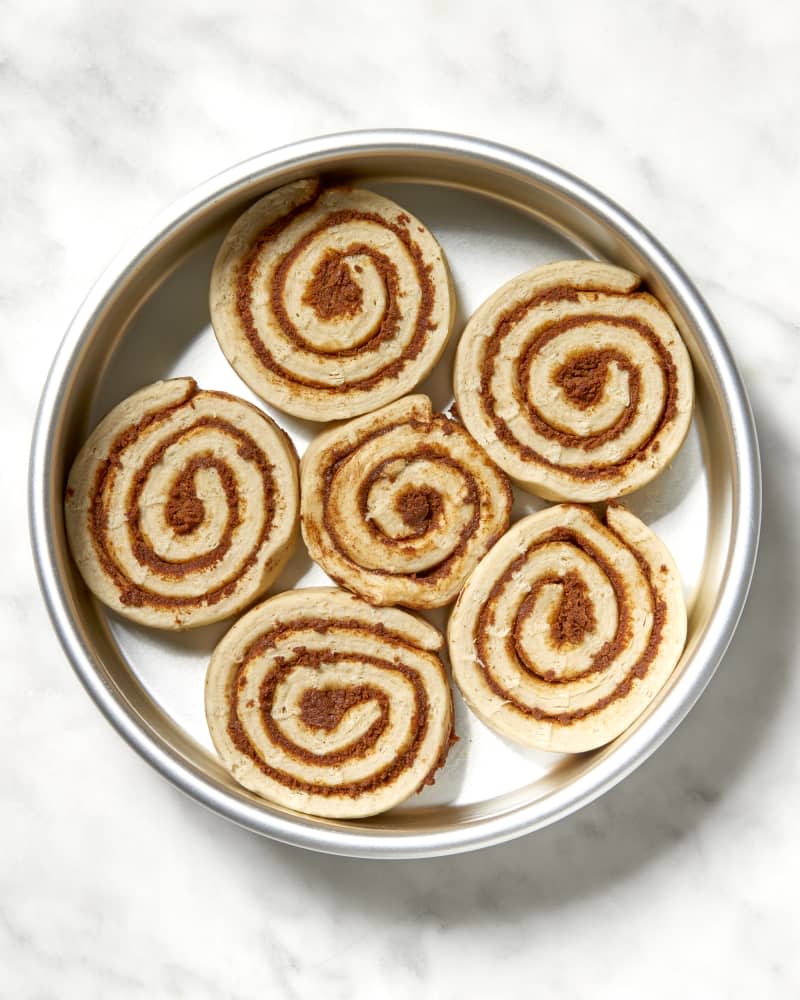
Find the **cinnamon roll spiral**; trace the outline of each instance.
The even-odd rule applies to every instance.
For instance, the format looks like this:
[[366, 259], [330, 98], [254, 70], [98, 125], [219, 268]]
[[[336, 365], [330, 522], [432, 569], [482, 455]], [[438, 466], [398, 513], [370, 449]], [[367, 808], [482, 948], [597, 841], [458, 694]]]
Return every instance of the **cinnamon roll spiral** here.
[[289, 438], [263, 413], [245, 401], [224, 393], [199, 390], [193, 379], [181, 378], [157, 383], [139, 390], [111, 411], [88, 438], [70, 472], [65, 503], [66, 528], [73, 556], [89, 588], [109, 607], [142, 624], [171, 630], [200, 626], [236, 613], [265, 591], [283, 567], [296, 542], [299, 499], [297, 459]]
[[378, 605], [400, 604], [416, 608], [435, 608], [451, 602], [476, 564], [508, 527], [512, 498], [509, 483], [459, 423], [433, 410], [428, 396], [414, 395], [325, 432], [310, 445], [301, 462], [301, 526], [309, 553], [335, 581]]
[[367, 413], [407, 393], [430, 371], [444, 349], [451, 327], [453, 312], [451, 284], [443, 252], [424, 225], [388, 199], [362, 189], [323, 186], [319, 180], [311, 179], [287, 184], [262, 198], [239, 218], [224, 241], [213, 268], [210, 297], [212, 321], [218, 341], [229, 362], [255, 393], [288, 413], [319, 422]]
[[518, 276], [495, 292], [470, 319], [459, 344], [455, 368], [455, 394], [464, 424], [491, 456], [520, 486], [546, 499], [595, 501], [622, 496], [652, 480], [671, 460], [684, 440], [691, 420], [693, 400], [692, 372], [688, 353], [668, 313], [654, 297], [640, 289], [641, 278], [618, 267], [587, 260], [549, 264]]
[[240, 619], [220, 642], [211, 661], [206, 680], [206, 714], [213, 742], [229, 773], [244, 787], [281, 806], [318, 816], [353, 818], [378, 814], [402, 802], [428, 782], [444, 762], [452, 739], [452, 695], [437, 652], [443, 637], [429, 624], [397, 609], [376, 610], [351, 594], [330, 587], [285, 592], [264, 602]]
[[677, 568], [663, 543], [635, 516], [619, 505], [607, 506], [604, 525], [587, 507], [559, 505], [529, 516], [516, 523], [478, 566], [460, 595], [449, 623], [448, 638], [454, 678], [471, 709], [491, 728], [519, 743], [540, 749], [565, 752], [587, 751], [611, 741], [633, 723], [666, 683], [682, 653], [686, 635], [686, 612]]

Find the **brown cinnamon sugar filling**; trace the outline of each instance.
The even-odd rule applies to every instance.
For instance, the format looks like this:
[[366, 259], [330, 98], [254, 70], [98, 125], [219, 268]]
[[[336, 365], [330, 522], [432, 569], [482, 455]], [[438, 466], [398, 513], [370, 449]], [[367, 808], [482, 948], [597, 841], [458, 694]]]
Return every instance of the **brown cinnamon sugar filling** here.
[[[463, 554], [470, 539], [475, 533], [481, 521], [481, 497], [478, 483], [470, 471], [454, 459], [442, 446], [421, 444], [411, 455], [399, 453], [391, 456], [378, 463], [364, 479], [359, 488], [359, 512], [363, 523], [384, 545], [401, 547], [408, 544], [408, 538], [394, 539], [384, 535], [367, 516], [369, 494], [376, 481], [387, 475], [386, 469], [395, 463], [424, 459], [446, 465], [456, 470], [464, 480], [464, 504], [472, 506], [472, 514], [445, 558], [430, 569], [411, 574], [401, 574], [420, 582], [433, 584], [451, 571], [453, 565]], [[323, 513], [322, 518], [325, 529], [340, 555], [352, 562], [336, 525], [331, 517], [329, 500], [334, 477], [343, 462], [360, 448], [379, 437], [396, 429], [395, 425], [382, 428], [365, 436], [353, 445], [332, 454], [324, 471], [322, 494]], [[412, 526], [411, 518], [420, 517], [418, 537], [429, 531], [441, 515], [442, 499], [436, 491], [430, 490], [399, 495], [397, 503], [404, 505], [405, 514], [401, 513], [406, 523]], [[419, 432], [421, 439], [433, 425], [440, 427], [447, 433], [467, 434], [463, 428], [443, 415], [437, 413], [430, 422], [411, 420], [410, 425]], [[511, 488], [503, 476], [504, 496], [497, 501], [504, 502], [511, 508]], [[370, 569], [370, 572], [382, 575], [394, 575], [390, 569]]]
[[194, 478], [200, 468], [213, 468], [219, 477], [227, 501], [228, 515], [220, 540], [212, 550], [186, 560], [170, 562], [157, 555], [144, 535], [139, 519], [140, 499], [151, 469], [160, 461], [168, 448], [183, 437], [204, 427], [218, 430], [234, 438], [240, 455], [257, 466], [260, 474], [265, 515], [263, 527], [254, 547], [238, 566], [235, 576], [201, 596], [165, 596], [131, 581], [115, 559], [108, 535], [108, 512], [104, 498], [110, 494], [126, 448], [150, 426], [166, 420], [177, 410], [187, 404], [198, 391], [194, 383], [185, 397], [172, 406], [146, 416], [120, 433], [110, 446], [107, 459], [99, 464], [89, 499], [88, 526], [99, 562], [118, 589], [122, 603], [134, 606], [169, 607], [181, 608], [213, 604], [233, 593], [239, 579], [257, 560], [259, 551], [272, 529], [275, 513], [275, 488], [271, 465], [259, 446], [247, 433], [218, 417], [198, 417], [190, 427], [168, 436], [147, 457], [134, 476], [126, 502], [126, 518], [132, 552], [138, 562], [164, 578], [179, 578], [217, 564], [230, 549], [234, 532], [242, 520], [235, 475], [226, 463], [206, 452], [193, 456], [173, 481], [166, 502], [165, 519], [178, 534], [188, 534], [197, 529], [205, 516], [202, 501], [195, 495]]
[[[527, 621], [533, 614], [539, 594], [545, 586], [554, 585], [561, 589], [561, 597], [549, 619], [550, 644], [557, 649], [576, 647], [584, 640], [585, 636], [595, 631], [597, 624], [591, 596], [582, 578], [575, 571], [568, 571], [563, 576], [554, 574], [539, 578], [521, 603], [516, 614], [513, 639], [517, 654], [531, 672], [552, 682], [558, 679], [553, 671], [542, 671], [531, 662], [525, 653], [522, 633]], [[569, 679], [575, 679], [575, 675], [571, 675]]]
[[355, 660], [355, 655], [336, 650], [336, 636], [358, 631], [378, 636], [419, 654], [423, 652], [380, 626], [369, 626], [359, 621], [341, 620], [334, 624], [324, 619], [305, 619], [284, 623], [258, 638], [247, 650], [231, 681], [228, 733], [236, 748], [245, 755], [268, 777], [290, 788], [325, 796], [342, 795], [354, 798], [391, 783], [414, 762], [427, 732], [429, 717], [429, 706], [424, 684], [416, 670], [385, 657], [357, 654], [357, 660], [404, 676], [414, 689], [414, 710], [408, 722], [408, 736], [393, 759], [385, 766], [362, 780], [339, 785], [330, 785], [304, 781], [268, 763], [248, 737], [238, 715], [236, 693], [246, 685], [246, 671], [253, 660], [293, 633], [311, 629], [331, 637], [331, 649], [311, 650], [301, 645], [294, 647], [292, 655], [279, 660], [275, 668], [263, 681], [260, 690], [260, 715], [264, 729], [270, 740], [295, 760], [322, 766], [339, 764], [368, 755], [388, 726], [391, 708], [387, 694], [372, 685], [307, 691], [301, 702], [301, 720], [313, 728], [334, 729], [350, 706], [367, 701], [375, 701], [380, 711], [378, 719], [360, 736], [346, 746], [329, 753], [315, 754], [289, 740], [275, 722], [272, 713], [277, 686], [296, 668], [319, 669], [321, 665]]
[[552, 644], [557, 648], [578, 646], [587, 634], [591, 634], [596, 628], [597, 624], [594, 612], [594, 606], [588, 589], [582, 578], [576, 573], [567, 572], [561, 581], [562, 589], [561, 599], [550, 619], [550, 635]]
[[[578, 302], [580, 289], [560, 285], [512, 308], [499, 319], [488, 342], [481, 366], [481, 393], [486, 411], [500, 440], [524, 459], [567, 472], [577, 479], [590, 480], [622, 475], [630, 463], [640, 460], [667, 423], [674, 418], [677, 400], [677, 372], [667, 349], [647, 325], [634, 317], [611, 317], [591, 312], [589, 305], [586, 313], [543, 325], [534, 335], [520, 358], [513, 391], [516, 400], [538, 434], [563, 445], [590, 451], [621, 435], [635, 418], [641, 394], [641, 376], [625, 355], [613, 349], [591, 350], [574, 354], [556, 375], [556, 381], [574, 404], [587, 409], [599, 400], [608, 377], [608, 366], [613, 362], [628, 374], [630, 401], [625, 411], [613, 425], [594, 435], [580, 437], [547, 421], [527, 394], [528, 377], [534, 358], [548, 342], [570, 329], [590, 323], [632, 329], [645, 339], [660, 359], [665, 383], [665, 401], [652, 432], [633, 453], [614, 463], [606, 465], [570, 466], [551, 461], [530, 446], [517, 440], [504, 419], [498, 415], [491, 385], [496, 363], [504, 340], [532, 309], [549, 302], [563, 301]], [[598, 294], [620, 295], [612, 289], [591, 289]], [[635, 298], [637, 293], [631, 293], [626, 298]]]
[[385, 254], [365, 243], [354, 243], [342, 251], [333, 251], [321, 261], [308, 285], [303, 299], [324, 319], [355, 316], [362, 306], [362, 291], [350, 274], [347, 256], [367, 256], [383, 279], [388, 304], [375, 330], [364, 342], [348, 349], [323, 352], [307, 342], [296, 328], [283, 303], [286, 278], [297, 257], [325, 230], [357, 220], [370, 222], [392, 233], [403, 246], [414, 268], [419, 289], [416, 317], [412, 336], [400, 355], [369, 376], [341, 386], [299, 376], [281, 365], [266, 345], [256, 326], [251, 305], [255, 276], [262, 253], [296, 218], [313, 208], [324, 190], [320, 185], [308, 200], [268, 227], [261, 233], [241, 266], [237, 283], [236, 306], [242, 328], [254, 352], [264, 367], [287, 381], [332, 393], [359, 390], [367, 391], [382, 381], [396, 376], [407, 363], [417, 357], [426, 344], [436, 294], [429, 265], [407, 227], [407, 217], [400, 216], [395, 224], [375, 213], [345, 209], [331, 212], [312, 230], [299, 239], [273, 271], [269, 291], [271, 308], [284, 336], [301, 350], [333, 357], [350, 357], [374, 350], [397, 334], [401, 315], [399, 279], [395, 265]]
[[577, 353], [568, 358], [555, 374], [555, 381], [562, 389], [572, 404], [582, 409], [587, 409], [596, 404], [601, 398], [609, 377], [609, 366], [611, 351], [586, 351]]
[[[578, 436], [546, 420], [541, 414], [534, 401], [527, 396], [523, 387], [527, 385], [530, 367], [534, 357], [546, 343], [567, 330], [585, 325], [587, 321], [612, 326], [633, 326], [641, 333], [639, 321], [629, 322], [625, 319], [617, 318], [606, 324], [606, 318], [589, 315], [564, 320], [545, 329], [533, 340], [524, 353], [519, 370], [518, 380], [513, 389], [515, 397], [528, 412], [529, 419], [535, 430], [543, 436], [557, 441], [565, 446], [581, 448], [586, 451], [591, 451], [616, 438], [624, 432], [636, 416], [641, 390], [641, 375], [624, 354], [612, 349], [588, 352], [592, 361], [605, 366], [604, 382], [608, 375], [608, 365], [614, 361], [628, 376], [629, 402], [623, 413], [613, 425], [593, 435]], [[525, 445], [519, 444], [517, 450], [539, 454]], [[558, 466], [574, 472], [574, 467]], [[660, 428], [663, 417], [660, 417], [656, 428]]]
[[386, 701], [384, 693], [374, 686], [360, 685], [356, 687], [339, 687], [313, 688], [305, 691], [300, 701], [300, 719], [309, 728], [324, 729], [330, 731], [337, 727], [346, 713], [357, 705], [373, 701], [381, 704]]
[[[479, 492], [475, 480], [443, 449], [434, 445], [422, 445], [411, 454], [398, 453], [383, 460], [375, 466], [363, 480], [358, 493], [359, 513], [362, 520], [373, 534], [386, 544], [401, 546], [407, 543], [407, 538], [395, 539], [385, 535], [374, 524], [368, 516], [370, 494], [377, 483], [385, 479], [390, 484], [394, 479], [388, 471], [393, 466], [424, 459], [454, 468], [465, 479], [466, 497], [464, 503], [479, 504]], [[398, 493], [395, 498], [395, 507], [405, 524], [415, 530], [415, 536], [422, 535], [440, 520], [443, 510], [443, 497], [433, 488], [409, 488]], [[330, 478], [326, 478], [323, 496], [326, 511], [334, 474], [343, 460], [368, 441], [376, 439], [377, 434], [360, 441], [353, 450], [335, 462]], [[479, 523], [475, 520], [469, 523], [472, 531]], [[341, 546], [340, 540], [336, 535], [339, 551], [346, 554]], [[331, 522], [326, 521], [326, 526], [330, 532]], [[396, 428], [386, 428], [387, 433]]]
[[[174, 499], [175, 490], [188, 481], [193, 484], [194, 474], [198, 469], [213, 469], [220, 479], [227, 503], [228, 515], [220, 541], [212, 550], [186, 560], [172, 561], [163, 559], [155, 553], [142, 531], [139, 519], [141, 495], [152, 468], [160, 462], [167, 449], [185, 436], [186, 431], [178, 431], [163, 441], [161, 445], [151, 453], [136, 473], [128, 497], [126, 516], [133, 554], [139, 563], [148, 567], [162, 577], [181, 577], [216, 565], [229, 552], [234, 532], [241, 522], [240, 504], [235, 477], [229, 466], [209, 453], [205, 453], [192, 458], [177, 478], [170, 491], [170, 499]], [[216, 418], [199, 418], [192, 427], [210, 427], [227, 430], [231, 425]], [[195, 496], [196, 503], [202, 508], [202, 502]], [[166, 514], [169, 519], [169, 500]], [[271, 496], [264, 496], [271, 504]], [[262, 454], [260, 462], [265, 462]]]
[[[282, 680], [295, 668], [317, 667], [322, 658], [327, 663], [352, 661], [353, 657], [345, 653], [329, 652], [322, 657], [318, 657], [302, 647], [298, 647], [293, 658], [286, 660], [264, 680], [260, 692], [260, 711], [262, 722], [271, 742], [277, 744], [290, 756], [305, 763], [312, 762], [321, 766], [339, 765], [354, 758], [363, 758], [371, 751], [388, 726], [390, 713], [389, 699], [383, 691], [373, 687], [375, 701], [379, 707], [379, 716], [367, 730], [344, 747], [327, 753], [313, 753], [293, 743], [276, 723], [272, 713], [276, 689]], [[378, 666], [387, 665], [388, 661], [358, 655], [359, 663], [367, 662]], [[416, 714], [409, 729], [414, 733], [416, 721]], [[300, 781], [287, 775], [291, 781]], [[367, 697], [359, 700], [372, 700]], [[357, 690], [363, 692], [363, 686]], [[409, 763], [414, 760], [410, 756]], [[272, 769], [279, 773], [279, 769]]]
[[[513, 629], [505, 644], [506, 655], [523, 669], [553, 684], [568, 683], [606, 670], [630, 640], [633, 626], [632, 613], [621, 576], [583, 536], [571, 529], [555, 529], [533, 544], [510, 564], [492, 588], [478, 616], [473, 636], [479, 661], [487, 666], [491, 661], [488, 648], [489, 630], [494, 623], [495, 603], [515, 573], [525, 564], [531, 553], [553, 542], [565, 542], [574, 545], [590, 557], [605, 574], [616, 596], [618, 611], [618, 625], [614, 637], [597, 652], [587, 670], [562, 678], [533, 664], [526, 654], [520, 632], [525, 619], [531, 612], [538, 592], [547, 583], [561, 583], [564, 588], [561, 604], [549, 624], [557, 647], [564, 642], [575, 643], [596, 626], [594, 611], [588, 591], [581, 593], [569, 581], [570, 574], [544, 577], [536, 583], [518, 610]], [[635, 550], [628, 548], [637, 560], [648, 584], [653, 611], [653, 621], [648, 643], [641, 657], [611, 693], [590, 706], [567, 713], [552, 714], [519, 702], [511, 692], [498, 682], [488, 666], [484, 667], [483, 676], [490, 689], [521, 714], [567, 726], [578, 720], [602, 711], [612, 702], [627, 695], [634, 680], [644, 677], [657, 653], [666, 617], [666, 604], [655, 589], [648, 564]]]
[[[376, 327], [367, 339], [352, 347], [332, 350], [322, 350], [305, 339], [292, 322], [283, 303], [283, 295], [286, 278], [297, 257], [329, 223], [327, 221], [298, 242], [294, 248], [286, 254], [274, 271], [271, 287], [271, 306], [284, 334], [300, 349], [329, 357], [351, 357], [375, 350], [383, 343], [396, 335], [401, 320], [399, 275], [394, 264], [388, 256], [363, 243], [352, 243], [344, 252], [330, 251], [338, 259], [335, 265], [329, 256], [323, 259], [322, 266], [328, 271], [335, 266], [340, 276], [343, 270], [347, 272], [348, 287], [358, 290], [360, 306], [361, 288], [350, 278], [347, 256], [368, 256], [381, 277], [387, 294], [387, 307]], [[318, 311], [340, 307], [342, 298], [347, 294], [343, 288], [333, 289], [323, 287], [318, 270], [305, 290], [304, 301]], [[328, 383], [319, 383], [301, 379], [295, 375], [294, 380], [305, 384], [332, 388]], [[342, 309], [337, 318], [343, 318], [347, 313]], [[356, 315], [357, 309], [348, 315]], [[420, 341], [419, 350], [424, 345]]]
[[440, 494], [432, 488], [409, 488], [399, 493], [395, 499], [395, 508], [403, 521], [416, 535], [421, 535], [440, 519], [442, 510], [442, 499]]
[[310, 305], [321, 319], [328, 320], [355, 316], [360, 311], [363, 297], [362, 289], [352, 278], [345, 254], [331, 249], [319, 262], [303, 297], [303, 302]]
[[[605, 670], [629, 640], [631, 632], [630, 608], [627, 603], [624, 584], [621, 576], [587, 540], [570, 529], [553, 529], [514, 560], [495, 584], [481, 612], [477, 632], [481, 637], [482, 646], [479, 655], [483, 659], [483, 648], [488, 639], [488, 627], [494, 620], [492, 602], [498, 598], [516, 571], [524, 566], [531, 554], [555, 542], [565, 542], [576, 546], [592, 558], [608, 578], [616, 597], [619, 617], [615, 636], [596, 653], [587, 669], [564, 678], [558, 677], [554, 672], [542, 669], [530, 660], [524, 648], [521, 636], [522, 624], [531, 613], [540, 589], [547, 584], [559, 583], [564, 586], [566, 576], [548, 575], [537, 581], [519, 608], [512, 633], [506, 640], [506, 651], [509, 658], [519, 660], [529, 672], [549, 682], [558, 684], [576, 680]], [[571, 634], [577, 634], [576, 622], [569, 622], [568, 629]], [[581, 618], [587, 620], [586, 611], [582, 607]], [[535, 710], [524, 709], [539, 718]], [[550, 627], [552, 635], [553, 624], [551, 620]], [[595, 617], [591, 608], [592, 622]]]
[[190, 462], [188, 467], [179, 474], [171, 488], [167, 499], [165, 515], [167, 522], [176, 534], [181, 535], [193, 534], [205, 519], [205, 507], [202, 500], [197, 495], [195, 481], [195, 473], [198, 468], [207, 467], [201, 464], [197, 458]]

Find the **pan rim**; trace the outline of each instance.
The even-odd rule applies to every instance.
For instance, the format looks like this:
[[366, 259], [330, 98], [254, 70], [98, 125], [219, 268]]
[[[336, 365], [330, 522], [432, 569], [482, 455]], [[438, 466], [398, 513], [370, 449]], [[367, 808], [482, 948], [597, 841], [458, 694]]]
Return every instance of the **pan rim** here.
[[[149, 764], [190, 797], [239, 825], [282, 842], [317, 851], [364, 858], [417, 858], [465, 852], [511, 840], [559, 820], [599, 797], [643, 763], [681, 723], [712, 678], [730, 642], [744, 606], [756, 560], [761, 512], [761, 480], [757, 436], [746, 391], [720, 328], [698, 290], [661, 244], [625, 210], [578, 178], [539, 158], [486, 140], [442, 132], [390, 129], [337, 133], [293, 143], [237, 163], [180, 198], [120, 251], [92, 288], [70, 324], [52, 363], [35, 419], [28, 480], [30, 531], [37, 574], [53, 626], [75, 672], [100, 710], [119, 733]], [[310, 817], [295, 817], [235, 795], [180, 753], [143, 721], [117, 691], [104, 682], [74, 620], [66, 584], [59, 567], [57, 530], [61, 504], [54, 504], [53, 456], [58, 427], [76, 357], [106, 304], [142, 260], [150, 256], [213, 200], [228, 198], [270, 176], [304, 164], [312, 171], [315, 164], [345, 153], [350, 157], [385, 155], [460, 157], [479, 167], [507, 171], [569, 200], [575, 208], [611, 231], [648, 262], [685, 311], [711, 360], [728, 423], [733, 450], [731, 524], [727, 561], [716, 606], [701, 644], [663, 703], [620, 747], [569, 785], [509, 811], [452, 826], [408, 832], [324, 826]]]

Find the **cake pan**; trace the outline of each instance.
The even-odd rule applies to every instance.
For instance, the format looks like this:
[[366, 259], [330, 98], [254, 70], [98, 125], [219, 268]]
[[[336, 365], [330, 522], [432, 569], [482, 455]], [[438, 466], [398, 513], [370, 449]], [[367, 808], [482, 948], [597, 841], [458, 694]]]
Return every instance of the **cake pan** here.
[[[530, 155], [478, 139], [440, 133], [387, 130], [325, 136], [283, 147], [236, 165], [186, 195], [135, 239], [113, 262], [81, 305], [55, 357], [38, 409], [30, 463], [30, 523], [36, 565], [50, 616], [69, 660], [95, 703], [124, 739], [168, 780], [203, 805], [256, 833], [309, 849], [357, 857], [412, 858], [461, 852], [507, 841], [561, 819], [604, 793], [644, 761], [675, 729], [703, 691], [723, 657], [743, 608], [756, 555], [760, 515], [760, 474], [756, 434], [746, 394], [721, 331], [696, 288], [662, 246], [628, 213], [575, 177]], [[453, 345], [423, 386], [440, 408], [449, 402], [454, 342], [469, 313], [506, 278], [550, 259], [583, 256], [605, 259], [637, 271], [670, 311], [692, 354], [697, 390], [696, 416], [686, 443], [669, 471], [625, 501], [669, 544], [681, 569], [690, 613], [688, 644], [671, 681], [636, 724], [612, 744], [592, 753], [564, 756], [517, 749], [486, 729], [458, 702], [456, 721], [461, 739], [436, 785], [383, 817], [343, 823], [300, 816], [260, 800], [235, 784], [215, 758], [203, 719], [203, 678], [210, 653], [226, 624], [177, 635], [157, 633], [125, 622], [93, 600], [72, 565], [64, 534], [62, 503], [66, 474], [81, 442], [104, 412], [139, 386], [172, 375], [193, 375], [204, 388], [224, 389], [254, 399], [226, 363], [210, 331], [206, 293], [214, 255], [231, 221], [255, 199], [280, 184], [314, 173], [350, 181], [386, 193], [427, 222], [448, 255], [460, 304]], [[300, 551], [272, 590], [324, 582], [326, 578]], [[317, 427], [272, 411], [302, 449]], [[543, 504], [518, 493], [516, 517]], [[447, 615], [438, 612], [430, 619], [442, 628]]]

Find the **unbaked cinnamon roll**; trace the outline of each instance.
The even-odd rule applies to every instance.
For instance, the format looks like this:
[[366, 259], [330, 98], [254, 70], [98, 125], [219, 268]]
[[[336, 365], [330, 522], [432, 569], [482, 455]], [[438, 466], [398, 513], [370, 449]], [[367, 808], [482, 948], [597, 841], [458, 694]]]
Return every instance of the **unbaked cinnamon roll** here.
[[603, 524], [589, 508], [561, 504], [529, 516], [516, 523], [478, 566], [462, 591], [449, 622], [448, 639], [454, 677], [468, 705], [490, 728], [526, 746], [552, 751], [577, 752], [597, 748], [622, 734], [641, 714], [664, 686], [681, 656], [686, 636], [686, 612], [677, 568], [665, 545], [635, 516], [619, 505], [608, 505]]
[[428, 623], [396, 608], [377, 610], [350, 594], [330, 587], [287, 591], [262, 603], [239, 620], [221, 641], [211, 659], [206, 682], [206, 712], [212, 740], [226, 768], [240, 784], [268, 800], [297, 811], [325, 817], [350, 818], [370, 816], [393, 808], [429, 782], [444, 762], [454, 735], [451, 691], [438, 655], [443, 637]]
[[614, 266], [587, 260], [548, 264], [518, 276], [495, 292], [471, 317], [458, 346], [454, 382], [455, 395], [464, 424], [495, 461], [522, 487], [546, 499], [595, 501], [622, 496], [650, 481], [672, 460], [686, 435], [692, 416], [693, 384], [689, 355], [668, 313], [654, 297], [641, 289], [639, 276]]
[[65, 498], [66, 527], [72, 553], [87, 585], [100, 600], [124, 616], [146, 625], [175, 630], [198, 626], [232, 615], [262, 595], [284, 566], [296, 542], [299, 500], [297, 458], [289, 438], [263, 413], [245, 401], [224, 393], [199, 390], [193, 379], [183, 378], [160, 382], [139, 390], [112, 410], [92, 433], [72, 465]]
[[429, 397], [415, 394], [323, 433], [310, 445], [301, 462], [301, 526], [309, 553], [335, 581], [378, 605], [399, 604], [416, 608], [440, 607], [454, 600], [466, 577], [508, 526], [512, 501], [509, 483], [460, 423], [433, 411]]
[[404, 395], [427, 375], [444, 350], [453, 319], [453, 294], [444, 255], [436, 240], [420, 221], [388, 199], [360, 188], [324, 187], [319, 180], [309, 179], [287, 184], [262, 198], [238, 219], [224, 241], [213, 268], [210, 296], [212, 322], [218, 341], [229, 362], [252, 390], [270, 403], [291, 414], [317, 421], [345, 418], [368, 412]]

